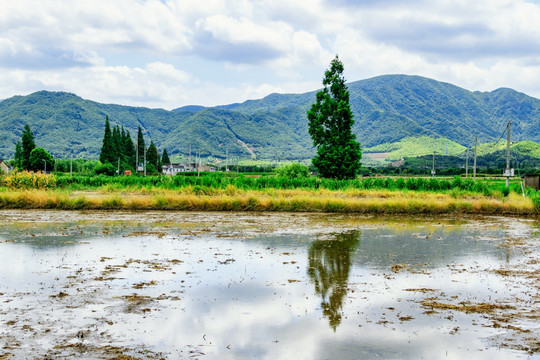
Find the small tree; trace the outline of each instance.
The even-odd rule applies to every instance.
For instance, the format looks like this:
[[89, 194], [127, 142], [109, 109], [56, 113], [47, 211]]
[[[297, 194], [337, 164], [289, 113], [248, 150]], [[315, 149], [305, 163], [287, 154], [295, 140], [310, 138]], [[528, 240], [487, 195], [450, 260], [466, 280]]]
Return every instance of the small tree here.
[[29, 163], [29, 169], [36, 172], [41, 171], [47, 169], [52, 171], [54, 164], [54, 160], [52, 156], [44, 149], [39, 147], [32, 150], [30, 154]]
[[28, 125], [25, 125], [24, 128], [21, 141], [22, 143], [22, 152], [21, 165], [23, 169], [30, 170], [30, 154], [35, 148], [34, 136]]
[[324, 88], [316, 94], [316, 101], [307, 113], [309, 124], [309, 133], [317, 150], [317, 154], [311, 161], [322, 177], [341, 179], [354, 178], [360, 168], [361, 152], [360, 146], [351, 130], [354, 121], [349, 102], [349, 93], [343, 75], [344, 67], [336, 54], [325, 74], [323, 81]]

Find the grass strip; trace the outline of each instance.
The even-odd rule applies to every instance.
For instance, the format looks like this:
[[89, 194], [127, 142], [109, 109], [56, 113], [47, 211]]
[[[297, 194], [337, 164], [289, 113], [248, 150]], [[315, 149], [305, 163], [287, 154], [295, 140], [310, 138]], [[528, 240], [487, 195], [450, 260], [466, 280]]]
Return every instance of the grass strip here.
[[291, 190], [251, 190], [225, 189], [208, 193], [198, 194], [188, 191], [182, 191], [151, 189], [128, 192], [104, 192], [52, 190], [13, 190], [0, 192], [0, 209], [50, 209], [73, 210], [91, 209], [100, 210], [171, 210], [194, 211], [263, 211], [363, 213], [400, 214], [448, 214], [452, 213], [479, 214], [536, 215], [540, 213], [530, 198], [513, 193], [506, 197], [493, 197], [481, 195], [464, 195], [457, 197], [447, 194], [426, 192], [377, 190], [352, 190], [348, 191], [312, 190], [295, 189]]

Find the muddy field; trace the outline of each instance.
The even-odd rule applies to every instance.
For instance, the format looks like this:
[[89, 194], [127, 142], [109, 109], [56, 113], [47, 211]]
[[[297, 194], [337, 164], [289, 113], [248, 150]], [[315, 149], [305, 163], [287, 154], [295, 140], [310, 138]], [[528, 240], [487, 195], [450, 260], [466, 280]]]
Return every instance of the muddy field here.
[[457, 218], [398, 218], [337, 215], [333, 214], [123, 212], [0, 211], [0, 359], [359, 359], [540, 359], [540, 221], [505, 217]]

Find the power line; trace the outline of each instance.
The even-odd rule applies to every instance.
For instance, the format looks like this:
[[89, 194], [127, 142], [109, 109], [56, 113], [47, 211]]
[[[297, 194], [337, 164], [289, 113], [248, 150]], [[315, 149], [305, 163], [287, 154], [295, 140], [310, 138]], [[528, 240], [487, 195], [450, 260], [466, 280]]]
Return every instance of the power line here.
[[509, 121], [503, 132], [500, 137], [493, 145], [494, 146], [496, 146], [498, 143], [503, 137], [508, 130], [508, 124], [511, 122]]

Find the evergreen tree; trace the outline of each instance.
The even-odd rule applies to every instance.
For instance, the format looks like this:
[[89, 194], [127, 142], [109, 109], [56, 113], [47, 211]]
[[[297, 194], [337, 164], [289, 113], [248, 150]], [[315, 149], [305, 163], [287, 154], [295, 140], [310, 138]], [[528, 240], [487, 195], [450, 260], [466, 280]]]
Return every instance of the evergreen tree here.
[[164, 149], [163, 152], [161, 159], [161, 164], [170, 164], [171, 162], [170, 160], [166, 149]]
[[119, 136], [118, 149], [121, 154], [122, 160], [123, 161], [125, 161], [125, 148], [124, 144], [125, 144], [126, 133], [124, 128], [122, 125], [121, 129], [119, 126]]
[[22, 167], [23, 150], [22, 149], [21, 141], [17, 141], [15, 149], [15, 153], [14, 158], [15, 163], [14, 166], [19, 169], [23, 168]]
[[159, 155], [156, 147], [153, 142], [152, 140], [151, 142], [146, 153], [147, 163], [152, 165], [157, 171], [158, 169]]
[[120, 129], [118, 125], [112, 129], [112, 144], [113, 154], [114, 154], [116, 158], [121, 157], [122, 157], [122, 153], [121, 138]]
[[316, 94], [316, 103], [312, 104], [311, 108], [307, 113], [309, 124], [309, 133], [317, 150], [317, 154], [312, 161], [322, 177], [329, 178], [343, 179], [354, 178], [360, 168], [361, 152], [360, 144], [356, 141], [356, 137], [351, 130], [354, 121], [349, 102], [349, 92], [343, 75], [344, 67], [336, 54], [325, 74], [323, 81], [324, 88]]
[[30, 164], [29, 162], [30, 158], [30, 154], [35, 147], [34, 136], [28, 125], [25, 125], [24, 128], [21, 141], [22, 143], [22, 156], [21, 161], [22, 169], [30, 170]]
[[143, 136], [141, 127], [139, 125], [138, 129], [137, 142], [138, 156], [138, 160], [139, 164], [140, 164], [144, 163], [145, 145], [144, 138]]
[[123, 146], [124, 150], [123, 152], [124, 156], [124, 160], [128, 165], [129, 169], [136, 165], [135, 164], [136, 159], [135, 158], [135, 147], [130, 135], [129, 131], [125, 131], [125, 136], [123, 142]]
[[112, 164], [114, 163], [115, 153], [113, 147], [113, 139], [109, 121], [108, 116], [106, 116], [105, 129], [102, 148], [101, 147], [100, 159], [99, 159], [102, 164], [110, 163]]

